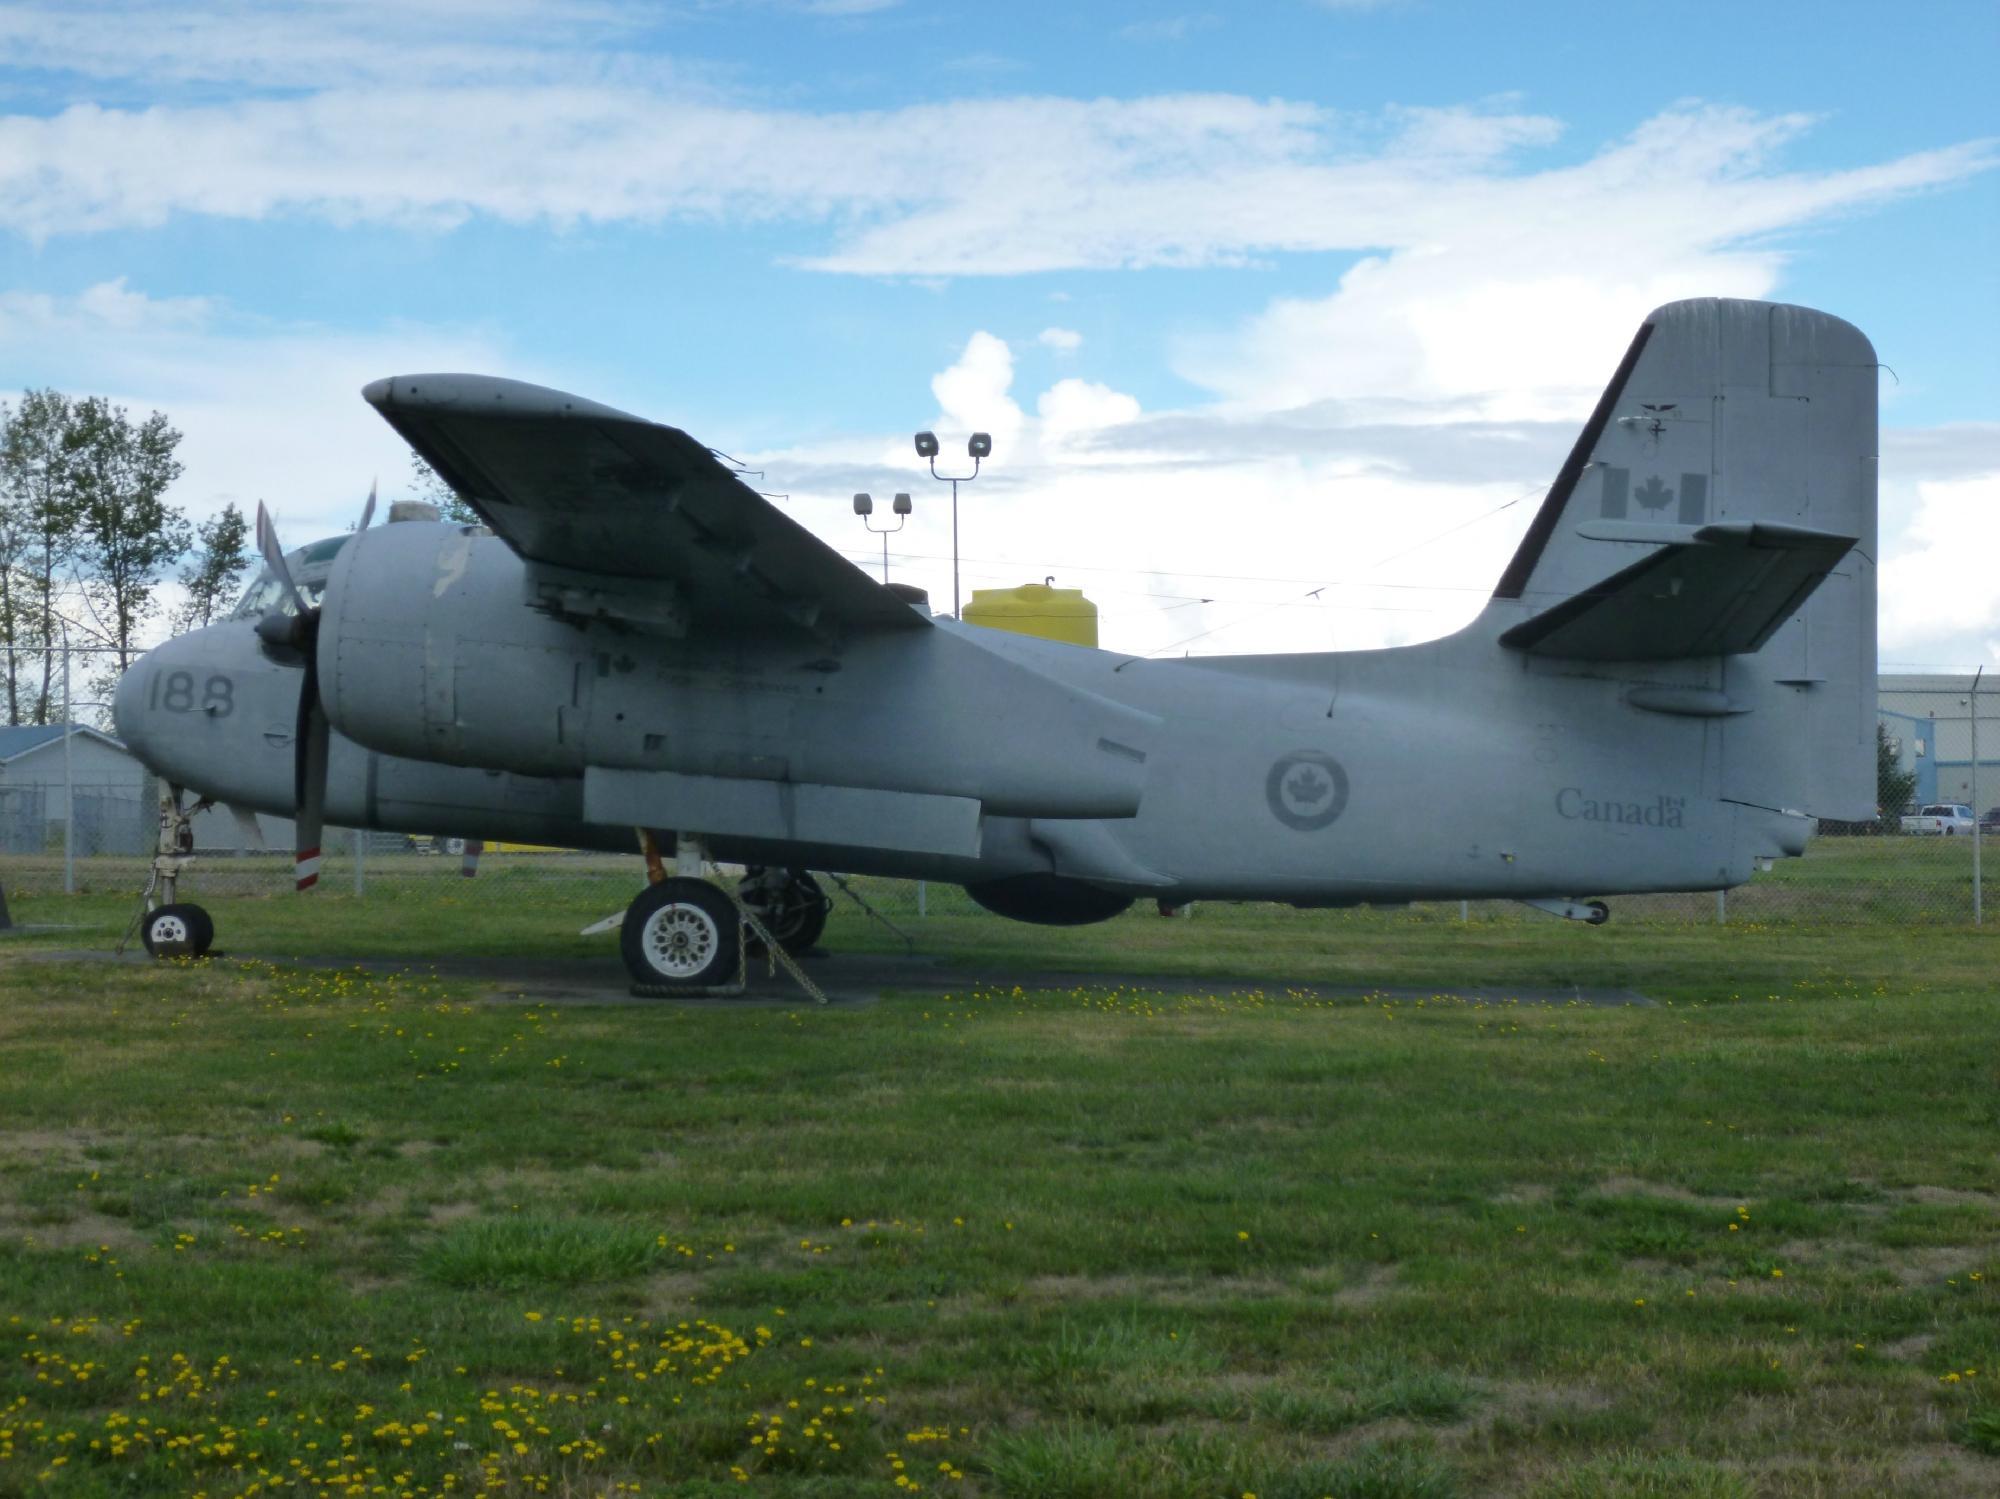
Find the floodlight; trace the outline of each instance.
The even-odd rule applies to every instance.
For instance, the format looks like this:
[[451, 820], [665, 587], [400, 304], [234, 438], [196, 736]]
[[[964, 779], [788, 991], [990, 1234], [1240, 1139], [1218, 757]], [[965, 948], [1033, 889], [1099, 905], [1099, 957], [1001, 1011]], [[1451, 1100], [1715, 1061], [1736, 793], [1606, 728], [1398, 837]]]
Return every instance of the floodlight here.
[[935, 433], [924, 431], [916, 434], [914, 439], [917, 455], [922, 458], [933, 459], [939, 454], [939, 446]]
[[893, 500], [893, 513], [906, 516], [912, 513], [912, 503], [911, 496], [907, 493], [897, 493]]
[[991, 455], [991, 440], [990, 435], [982, 432], [973, 434], [968, 443], [968, 455], [976, 459], [983, 459]]
[[872, 514], [873, 507], [871, 495], [865, 493], [856, 493], [853, 497], [853, 510], [856, 515], [865, 517]]

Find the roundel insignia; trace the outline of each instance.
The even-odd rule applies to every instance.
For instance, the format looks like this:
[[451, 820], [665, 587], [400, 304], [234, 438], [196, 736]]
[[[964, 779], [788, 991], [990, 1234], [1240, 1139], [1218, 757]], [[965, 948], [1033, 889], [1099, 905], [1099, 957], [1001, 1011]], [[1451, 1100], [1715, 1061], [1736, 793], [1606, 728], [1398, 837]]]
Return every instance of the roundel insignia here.
[[1343, 812], [1349, 796], [1349, 779], [1340, 764], [1330, 756], [1317, 751], [1297, 750], [1278, 759], [1267, 775], [1265, 787], [1268, 806], [1280, 822], [1300, 831], [1314, 831], [1331, 825]]

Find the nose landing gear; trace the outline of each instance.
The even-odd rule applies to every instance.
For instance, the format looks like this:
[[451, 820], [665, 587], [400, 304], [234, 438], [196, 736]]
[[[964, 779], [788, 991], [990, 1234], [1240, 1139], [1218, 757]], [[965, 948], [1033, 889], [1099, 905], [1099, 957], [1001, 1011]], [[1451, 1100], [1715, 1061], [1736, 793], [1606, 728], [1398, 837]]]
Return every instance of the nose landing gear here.
[[[177, 900], [180, 875], [194, 863], [192, 818], [211, 804], [202, 799], [184, 807], [182, 787], [164, 783], [160, 792], [158, 845], [135, 924], [147, 952], [155, 958], [200, 957], [208, 953], [214, 938], [214, 921], [200, 905]], [[132, 933], [130, 927], [118, 946], [121, 953]]]

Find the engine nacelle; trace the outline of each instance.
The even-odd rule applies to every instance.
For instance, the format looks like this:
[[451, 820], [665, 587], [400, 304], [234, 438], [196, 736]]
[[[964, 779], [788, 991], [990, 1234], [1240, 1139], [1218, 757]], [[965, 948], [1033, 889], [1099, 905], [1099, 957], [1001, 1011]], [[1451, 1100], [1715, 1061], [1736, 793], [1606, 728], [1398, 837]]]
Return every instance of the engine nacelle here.
[[363, 531], [344, 549], [328, 581], [318, 641], [319, 688], [331, 722], [342, 734], [382, 754], [538, 775], [578, 775], [584, 766], [583, 709], [588, 651], [577, 628], [524, 606], [524, 566], [502, 541], [465, 527], [411, 522]]

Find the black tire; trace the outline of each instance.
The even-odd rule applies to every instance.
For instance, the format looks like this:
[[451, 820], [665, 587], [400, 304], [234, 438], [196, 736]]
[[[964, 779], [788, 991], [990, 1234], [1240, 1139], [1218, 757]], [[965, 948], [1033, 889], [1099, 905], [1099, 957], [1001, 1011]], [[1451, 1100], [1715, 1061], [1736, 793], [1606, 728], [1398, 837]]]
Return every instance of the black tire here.
[[1610, 909], [1606, 903], [1600, 900], [1593, 900], [1588, 903], [1589, 915], [1585, 918], [1589, 925], [1601, 925], [1607, 922], [1610, 916]]
[[145, 916], [141, 924], [142, 939], [149, 954], [155, 958], [198, 957], [205, 955], [212, 945], [214, 934], [213, 920], [203, 908], [191, 903], [173, 903], [156, 908]]
[[728, 895], [705, 879], [670, 877], [646, 888], [629, 906], [621, 927], [621, 953], [634, 983], [647, 988], [688, 989], [711, 987], [729, 982], [738, 972], [740, 952], [738, 912]]
[[[753, 874], [739, 885], [739, 898], [753, 911], [787, 952], [797, 956], [813, 947], [824, 932], [832, 903], [814, 878], [804, 870], [790, 870], [785, 886], [773, 895]], [[749, 937], [754, 950], [762, 952], [762, 944], [753, 931]]]

